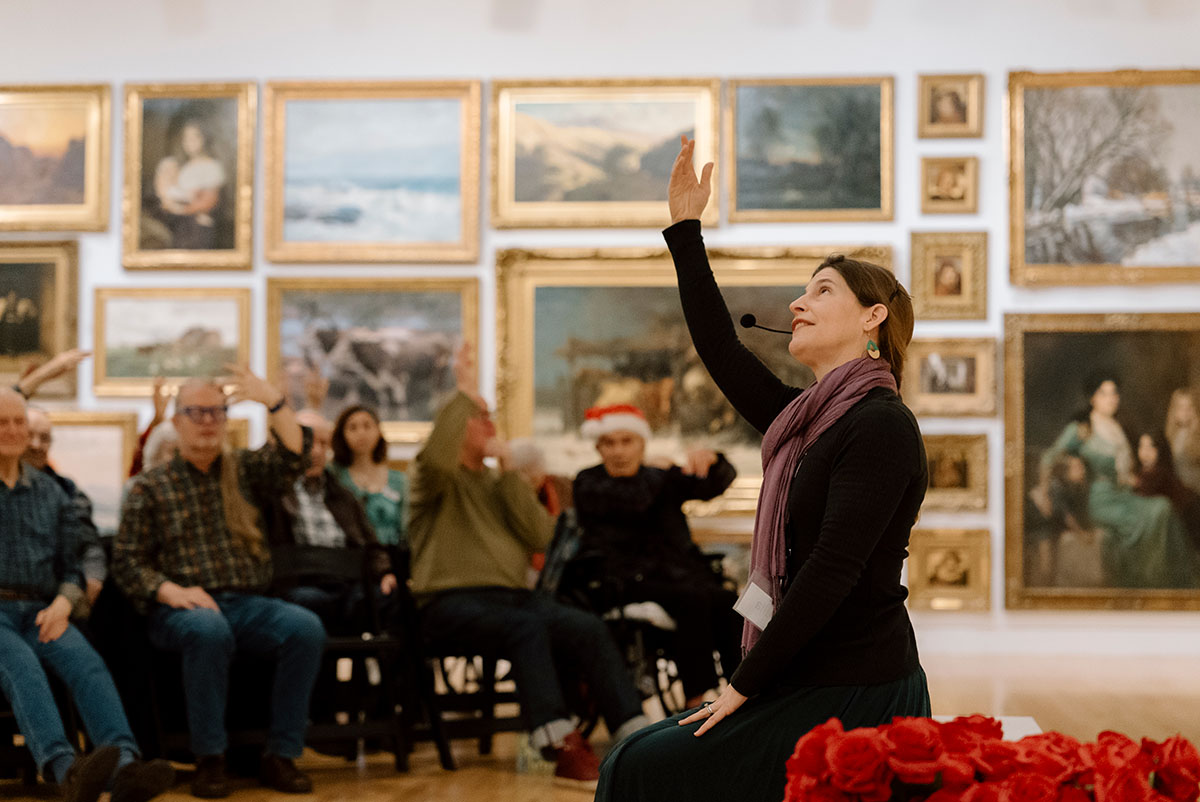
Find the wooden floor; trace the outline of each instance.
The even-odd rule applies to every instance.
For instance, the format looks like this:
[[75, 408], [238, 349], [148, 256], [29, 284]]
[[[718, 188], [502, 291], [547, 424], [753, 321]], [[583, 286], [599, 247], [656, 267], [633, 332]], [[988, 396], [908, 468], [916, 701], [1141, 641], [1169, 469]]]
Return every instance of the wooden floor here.
[[[924, 657], [936, 714], [1032, 715], [1044, 730], [1057, 730], [1082, 739], [1093, 739], [1100, 730], [1115, 729], [1137, 738], [1144, 736], [1161, 739], [1178, 732], [1200, 745], [1200, 658], [1022, 657], [934, 656]], [[317, 791], [311, 796], [291, 797], [265, 791], [249, 780], [237, 782], [233, 799], [243, 802], [264, 802], [268, 800], [382, 802], [475, 802], [589, 802], [591, 792], [556, 787], [550, 778], [518, 775], [515, 771], [516, 735], [498, 735], [493, 756], [479, 757], [472, 742], [456, 742], [454, 751], [460, 767], [453, 773], [441, 770], [433, 746], [422, 743], [414, 754], [408, 774], [395, 774], [387, 755], [372, 755], [362, 768], [342, 760], [307, 753], [301, 763], [313, 776]], [[0, 800], [50, 798], [40, 786], [33, 794], [18, 783], [0, 782]], [[191, 800], [183, 771], [180, 784], [162, 800]], [[598, 749], [603, 749], [605, 735], [592, 738]]]

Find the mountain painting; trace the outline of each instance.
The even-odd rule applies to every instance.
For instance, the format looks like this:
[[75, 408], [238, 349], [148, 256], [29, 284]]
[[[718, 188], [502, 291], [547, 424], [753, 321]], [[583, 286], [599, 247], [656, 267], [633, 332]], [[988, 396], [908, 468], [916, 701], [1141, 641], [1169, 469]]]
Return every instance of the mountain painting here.
[[25, 206], [80, 204], [85, 200], [86, 176], [85, 171], [88, 112], [85, 106], [35, 103], [0, 105], [0, 205]]
[[575, 102], [519, 102], [515, 104], [515, 201], [520, 202], [666, 202], [669, 173], [679, 150], [680, 135], [696, 136], [696, 104], [690, 101], [622, 100]]

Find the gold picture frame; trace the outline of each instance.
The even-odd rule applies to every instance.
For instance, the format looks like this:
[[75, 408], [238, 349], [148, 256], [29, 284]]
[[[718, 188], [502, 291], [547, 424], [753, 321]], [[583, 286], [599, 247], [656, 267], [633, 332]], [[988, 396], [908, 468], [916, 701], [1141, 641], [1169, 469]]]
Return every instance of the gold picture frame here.
[[194, 377], [220, 377], [228, 374], [224, 365], [231, 363], [247, 365], [250, 359], [251, 293], [250, 289], [209, 287], [187, 288], [168, 287], [156, 288], [109, 287], [95, 289], [93, 391], [98, 396], [151, 397], [154, 379], [161, 374], [171, 386]]
[[[689, 355], [690, 343], [678, 304], [676, 275], [664, 248], [505, 250], [497, 254], [498, 310], [497, 423], [506, 438], [534, 436], [546, 447], [549, 472], [566, 476], [598, 461], [593, 447], [577, 433], [582, 410], [596, 403], [638, 402], [657, 433], [647, 445], [649, 455], [678, 458], [683, 449], [703, 444], [724, 451], [741, 474], [723, 496], [708, 502], [690, 502], [688, 513], [697, 516], [753, 514], [762, 477], [757, 435], [748, 432], [698, 362]], [[780, 326], [787, 306], [823, 259], [832, 251], [892, 267], [889, 246], [806, 246], [710, 249], [708, 256], [735, 317], [753, 307], [764, 324]], [[779, 335], [747, 330], [741, 337], [786, 381], [797, 384], [812, 382], [811, 374], [792, 360]], [[660, 365], [654, 378], [626, 369], [625, 362]], [[539, 365], [538, 349], [546, 356]]]
[[983, 136], [985, 75], [977, 74], [924, 74], [918, 76], [918, 138], [978, 138]]
[[[478, 346], [479, 310], [479, 283], [475, 277], [413, 277], [383, 279], [269, 278], [267, 284], [267, 361], [270, 380], [290, 397], [297, 408], [304, 405], [303, 382], [310, 371], [319, 370], [331, 384], [321, 411], [332, 420], [348, 404], [363, 403], [378, 411], [385, 438], [392, 443], [418, 443], [428, 435], [439, 404], [455, 388], [451, 360], [459, 341]], [[299, 333], [290, 339], [283, 337], [284, 325]]]
[[[416, 262], [474, 262], [479, 256], [480, 82], [469, 80], [439, 81], [269, 82], [265, 88], [266, 258], [273, 262], [315, 263]], [[363, 136], [372, 135], [381, 145], [371, 152], [363, 148]]]
[[988, 274], [987, 231], [974, 232], [913, 232], [911, 236], [912, 264], [910, 278], [914, 312], [918, 320], [983, 320], [987, 318], [987, 290]]
[[[693, 158], [698, 170], [707, 161], [717, 162], [719, 131], [720, 83], [718, 79], [506, 80], [492, 82], [491, 111], [491, 223], [495, 228], [574, 227], [666, 227], [670, 223], [666, 193], [670, 170], [678, 150], [680, 134], [690, 131], [697, 144]], [[719, 193], [714, 192], [701, 218], [706, 226], [719, 225]], [[641, 104], [660, 103], [659, 114], [650, 114]], [[519, 176], [516, 165], [519, 152], [525, 161]], [[690, 104], [690, 109], [671, 109], [672, 117], [665, 107]], [[534, 161], [553, 156], [554, 162]]]
[[1200, 136], [1197, 113], [1200, 102], [1200, 70], [1120, 71], [1051, 73], [1011, 72], [1008, 84], [1010, 177], [1010, 270], [1012, 283], [1022, 286], [1144, 284], [1189, 282], [1200, 279], [1200, 249], [1186, 231], [1200, 213], [1200, 164], [1189, 148]]
[[990, 531], [977, 529], [913, 529], [909, 542], [908, 572], [909, 606], [913, 609], [940, 611], [985, 611], [990, 609]]
[[[255, 83], [203, 83], [199, 84], [126, 84], [125, 89], [124, 123], [125, 129], [122, 239], [123, 247], [122, 263], [126, 269], [175, 269], [250, 270], [252, 266], [254, 161], [258, 89]], [[185, 142], [185, 131], [200, 132], [203, 151], [193, 156], [187, 150], [195, 140]], [[201, 196], [213, 204], [200, 212], [186, 213], [185, 208]]]
[[922, 507], [923, 511], [982, 511], [988, 508], [988, 440], [986, 434], [924, 434], [923, 438], [929, 467], [929, 487]]
[[[75, 241], [15, 241], [0, 243], [0, 268], [5, 274], [4, 289], [0, 296], [4, 309], [0, 313], [0, 386], [10, 386], [17, 382], [26, 368], [35, 363], [44, 363], [59, 353], [77, 347], [78, 285], [78, 247]], [[77, 392], [76, 370], [71, 371], [38, 388], [38, 397], [48, 399], [73, 399]], [[13, 308], [17, 319], [13, 320]]]
[[109, 85], [0, 85], [0, 141], [14, 147], [14, 158], [41, 161], [40, 165], [23, 172], [31, 176], [23, 184], [16, 182], [0, 188], [0, 231], [103, 231], [108, 227], [110, 164], [111, 91]]
[[921, 338], [912, 340], [908, 350], [902, 389], [903, 398], [915, 415], [932, 417], [995, 416], [997, 408], [997, 341], [990, 338]]
[[[1192, 519], [1179, 494], [1157, 495], [1137, 468], [1145, 457], [1140, 440], [1170, 427], [1171, 411], [1188, 400], [1196, 410], [1195, 388], [1200, 384], [1200, 314], [1188, 313], [1006, 314], [1005, 318], [1005, 595], [1008, 608], [1200, 610], [1200, 576], [1190, 570], [1195, 558], [1191, 531]], [[1171, 451], [1180, 487], [1194, 491], [1195, 476], [1183, 470], [1198, 458], [1185, 429], [1183, 439], [1172, 438], [1179, 448], [1155, 448], [1155, 458]], [[1128, 460], [1119, 455], [1128, 447]]]
[[[725, 158], [731, 222], [784, 222], [889, 221], [893, 219], [894, 190], [894, 122], [893, 77], [887, 76], [866, 77], [747, 79], [729, 81], [725, 119]], [[788, 140], [788, 134], [810, 149], [820, 139], [811, 128], [821, 121], [812, 111], [813, 98], [788, 98], [785, 94], [806, 91], [819, 93], [825, 103], [842, 102], [851, 114], [864, 103], [878, 104], [878, 153], [868, 140], [866, 154], [845, 157], [846, 141], [828, 142], [829, 156], [856, 162], [870, 160], [879, 163], [878, 194], [864, 190], [862, 196], [833, 196], [833, 191], [849, 191], [847, 183], [838, 179], [839, 165], [794, 152], [799, 145]], [[769, 114], [769, 123], [752, 135], [752, 128], [763, 113]], [[790, 193], [798, 198], [792, 207], [778, 205]], [[810, 195], [828, 193], [828, 198], [800, 200], [805, 191]], [[797, 183], [807, 179], [812, 185], [809, 189], [796, 190]], [[870, 126], [873, 121], [865, 118], [853, 125]], [[790, 116], [786, 111], [790, 106], [796, 109]]]
[[972, 156], [953, 156], [949, 157], [922, 157], [921, 162], [921, 210], [923, 214], [972, 214], [977, 212], [979, 193], [979, 158]]
[[112, 412], [47, 410], [53, 429], [53, 439], [49, 454], [55, 469], [72, 480], [93, 502], [93, 520], [101, 534], [114, 534], [119, 523], [120, 504], [138, 438], [137, 414], [133, 412]]

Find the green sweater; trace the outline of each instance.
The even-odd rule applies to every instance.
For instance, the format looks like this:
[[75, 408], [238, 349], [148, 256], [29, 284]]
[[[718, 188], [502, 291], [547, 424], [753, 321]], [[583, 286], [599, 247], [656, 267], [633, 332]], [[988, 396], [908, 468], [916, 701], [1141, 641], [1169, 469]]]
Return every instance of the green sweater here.
[[411, 476], [408, 536], [412, 551], [412, 588], [419, 601], [427, 601], [432, 594], [451, 589], [482, 587], [527, 588], [527, 569], [532, 552], [545, 549], [553, 534], [553, 520], [538, 501], [533, 490], [515, 471], [471, 470], [461, 464], [459, 457], [467, 422], [478, 410], [472, 399], [459, 391], [437, 415], [431, 434], [415, 459]]

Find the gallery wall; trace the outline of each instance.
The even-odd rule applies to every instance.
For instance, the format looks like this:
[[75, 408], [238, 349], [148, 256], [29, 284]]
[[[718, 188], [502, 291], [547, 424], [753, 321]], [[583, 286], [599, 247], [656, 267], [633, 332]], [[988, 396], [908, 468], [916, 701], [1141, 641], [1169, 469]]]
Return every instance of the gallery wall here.
[[[705, 231], [709, 245], [890, 244], [901, 280], [908, 280], [910, 231], [988, 231], [989, 309], [986, 321], [918, 322], [917, 337], [1003, 337], [1003, 315], [1015, 312], [1167, 312], [1200, 310], [1200, 284], [1119, 287], [1017, 288], [1008, 283], [1008, 188], [1005, 101], [1008, 72], [1195, 67], [1200, 8], [1190, 0], [1016, 0], [964, 3], [959, 0], [606, 0], [482, 0], [422, 3], [381, 0], [120, 0], [59, 2], [10, 0], [0, 7], [0, 84], [112, 83], [113, 87], [111, 217], [107, 232], [67, 235], [80, 241], [79, 345], [92, 345], [94, 287], [244, 287], [252, 290], [252, 366], [266, 370], [265, 289], [267, 277], [387, 277], [422, 276], [475, 277], [480, 281], [481, 370], [485, 396], [496, 379], [494, 253], [505, 248], [661, 246], [659, 233], [648, 229], [491, 230], [487, 224], [489, 186], [482, 184], [480, 261], [466, 265], [276, 265], [263, 259], [261, 126], [256, 166], [254, 269], [250, 272], [127, 272], [121, 268], [121, 93], [124, 82], [193, 82], [213, 80], [473, 78], [486, 82], [496, 78], [893, 76], [895, 83], [895, 215], [889, 223], [727, 224]], [[922, 527], [986, 528], [992, 532], [990, 611], [914, 614], [922, 649], [947, 652], [1200, 653], [1198, 613], [1011, 611], [1004, 609], [1003, 414], [992, 417], [921, 420], [925, 433], [985, 434], [989, 445], [989, 507], [981, 513], [925, 514]], [[938, 140], [917, 138], [917, 74], [961, 72], [986, 75], [983, 138]], [[978, 156], [981, 192], [977, 214], [922, 216], [917, 192], [922, 156]], [[78, 407], [99, 410], [134, 409], [136, 402], [93, 396], [91, 365], [80, 367]], [[4, 234], [5, 240], [62, 238], [62, 234]], [[262, 439], [262, 416], [252, 418], [252, 440]], [[138, 408], [143, 422], [151, 415], [148, 403]], [[488, 176], [486, 136], [482, 174]]]

